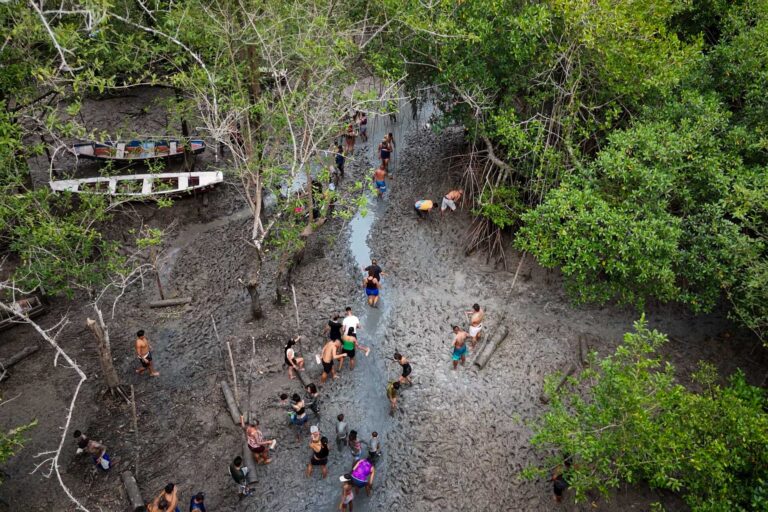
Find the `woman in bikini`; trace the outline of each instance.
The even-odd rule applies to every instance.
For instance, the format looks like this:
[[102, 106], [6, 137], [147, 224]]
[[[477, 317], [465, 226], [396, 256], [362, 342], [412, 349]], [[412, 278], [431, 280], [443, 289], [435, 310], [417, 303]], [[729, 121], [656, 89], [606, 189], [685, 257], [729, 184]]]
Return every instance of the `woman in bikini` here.
[[380, 288], [378, 279], [371, 274], [364, 278], [363, 285], [367, 299], [368, 305], [372, 307], [377, 307], [377, 303], [379, 299], [379, 288]]
[[294, 371], [304, 371], [304, 359], [301, 357], [297, 357], [295, 351], [294, 347], [298, 339], [290, 339], [284, 347], [284, 362], [288, 368], [289, 379], [293, 380], [295, 378]]

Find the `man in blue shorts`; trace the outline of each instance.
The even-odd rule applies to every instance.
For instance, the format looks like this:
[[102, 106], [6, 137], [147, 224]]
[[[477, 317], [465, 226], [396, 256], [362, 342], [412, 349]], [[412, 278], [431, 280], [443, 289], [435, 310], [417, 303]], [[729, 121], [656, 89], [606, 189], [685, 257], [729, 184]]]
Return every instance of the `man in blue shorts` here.
[[385, 193], [387, 188], [386, 183], [387, 171], [381, 166], [374, 171], [374, 178], [373, 176], [375, 186], [378, 192], [378, 196], [381, 197]]
[[457, 370], [459, 360], [463, 366], [465, 362], [467, 350], [466, 339], [468, 337], [468, 333], [464, 331], [458, 326], [454, 325], [452, 329], [455, 335], [453, 343], [453, 352], [452, 356], [453, 370]]

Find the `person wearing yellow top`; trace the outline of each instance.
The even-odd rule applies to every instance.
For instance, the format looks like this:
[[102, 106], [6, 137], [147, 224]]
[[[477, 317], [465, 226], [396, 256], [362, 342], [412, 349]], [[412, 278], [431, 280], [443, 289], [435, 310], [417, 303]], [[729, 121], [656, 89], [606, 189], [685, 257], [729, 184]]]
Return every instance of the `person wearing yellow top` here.
[[418, 215], [422, 217], [426, 218], [428, 214], [435, 206], [432, 200], [420, 200], [415, 202], [414, 208]]

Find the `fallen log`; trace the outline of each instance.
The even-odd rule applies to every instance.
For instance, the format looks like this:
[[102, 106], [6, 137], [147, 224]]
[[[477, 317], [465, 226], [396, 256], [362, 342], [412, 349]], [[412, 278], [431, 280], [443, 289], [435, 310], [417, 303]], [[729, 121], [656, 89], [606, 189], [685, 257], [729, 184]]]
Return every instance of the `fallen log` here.
[[[558, 391], [564, 384], [569, 376], [575, 372], [576, 366], [572, 363], [565, 362], [563, 367], [560, 380], [555, 388], [555, 391]], [[550, 401], [550, 397], [546, 395], [546, 394], [543, 390], [539, 398], [542, 403], [546, 404]]]
[[20, 351], [16, 353], [6, 360], [1, 361], [0, 364], [6, 369], [16, 364], [25, 358], [39, 350], [39, 345], [31, 345], [24, 348]]
[[499, 332], [498, 336], [490, 335], [485, 345], [480, 352], [475, 358], [473, 362], [474, 365], [482, 369], [489, 362], [491, 357], [500, 344], [507, 338], [509, 331], [508, 327], [504, 326]]
[[243, 443], [243, 455], [242, 457], [245, 462], [248, 472], [246, 476], [247, 483], [250, 484], [256, 482], [255, 474], [256, 472], [256, 463], [253, 454], [250, 450], [248, 446], [247, 439]]
[[148, 304], [150, 308], [157, 308], [173, 306], [188, 304], [192, 301], [192, 297], [179, 297], [181, 298], [158, 300], [149, 302]]
[[131, 512], [142, 512], [146, 511], [145, 503], [140, 493], [137, 483], [135, 479], [130, 471], [124, 471], [121, 476], [131, 507]]
[[240, 413], [236, 402], [231, 390], [229, 386], [225, 381], [221, 381], [220, 385], [231, 416], [233, 421], [236, 425], [240, 425]]

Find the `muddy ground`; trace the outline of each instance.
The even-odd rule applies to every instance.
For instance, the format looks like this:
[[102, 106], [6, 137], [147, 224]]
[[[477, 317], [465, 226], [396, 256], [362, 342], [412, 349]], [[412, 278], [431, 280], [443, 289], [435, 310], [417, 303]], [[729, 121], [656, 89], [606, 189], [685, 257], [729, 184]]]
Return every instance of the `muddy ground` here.
[[[358, 367], [322, 388], [321, 417], [311, 419], [331, 438], [338, 412], [367, 440], [372, 429], [381, 433], [383, 449], [373, 496], [356, 498], [357, 510], [508, 510], [512, 511], [593, 510], [593, 505], [554, 504], [548, 482], [523, 482], [517, 476], [521, 469], [542, 459], [529, 447], [527, 422], [545, 411], [538, 399], [544, 376], [577, 359], [576, 336], [585, 331], [603, 340], [593, 348], [607, 355], [638, 316], [635, 312], [617, 307], [573, 308], [564, 294], [560, 276], [525, 259], [515, 286], [511, 286], [519, 255], [509, 251], [509, 272], [489, 265], [482, 253], [465, 258], [463, 240], [472, 219], [466, 210], [421, 221], [414, 216], [413, 201], [424, 198], [436, 200], [461, 180], [457, 170], [450, 171], [445, 157], [463, 152], [461, 130], [451, 129], [438, 136], [425, 127], [427, 113], [419, 119], [372, 119], [370, 144], [358, 147], [344, 186], [367, 175], [376, 158], [372, 143], [388, 130], [398, 139], [390, 190], [383, 200], [371, 199], [367, 216], [332, 220], [311, 238], [305, 258], [293, 276], [301, 328], [297, 328], [293, 303], [274, 305], [274, 262], [265, 264], [261, 288], [266, 318], [251, 320], [248, 295], [242, 284], [253, 267], [255, 253], [244, 242], [250, 230], [249, 215], [235, 182], [210, 191], [206, 208], [201, 197], [181, 199], [169, 210], [142, 204], [116, 223], [119, 230], [142, 220], [155, 227], [178, 223], [166, 246], [162, 277], [170, 295], [194, 297], [190, 305], [164, 310], [148, 309], [146, 302], [158, 297], [151, 280], [128, 291], [109, 324], [115, 362], [126, 386], [135, 385], [140, 433], [132, 432], [130, 406], [103, 393], [94, 344], [83, 322], [90, 311], [83, 300], [55, 299], [53, 310], [39, 321], [48, 328], [66, 313], [70, 321], [59, 341], [88, 374], [70, 429], [80, 428], [107, 444], [117, 464], [108, 474], [97, 472], [89, 462], [74, 455], [74, 444], [67, 438], [60, 462], [64, 482], [89, 510], [128, 510], [119, 471], [133, 470], [145, 499], [152, 497], [168, 482], [178, 482], [183, 510], [192, 494], [205, 490], [208, 510], [335, 510], [339, 494], [338, 476], [348, 470], [353, 458], [347, 450], [331, 452], [328, 481], [304, 479], [303, 472], [310, 455], [306, 433], [298, 442], [277, 399], [279, 392], [300, 391], [282, 368], [282, 345], [289, 335], [304, 334], [309, 340], [302, 348], [309, 379], [318, 380], [319, 368], [312, 360], [322, 343], [322, 328], [331, 313], [352, 305], [363, 322], [361, 342], [372, 347], [371, 357], [358, 356]], [[14, 368], [12, 378], [1, 385], [3, 398], [20, 397], [0, 407], [0, 428], [38, 419], [25, 447], [5, 465], [1, 496], [6, 510], [73, 510], [56, 480], [34, 472], [37, 453], [56, 448], [76, 380], [73, 370], [53, 365], [53, 351], [47, 346]], [[760, 381], [766, 368], [765, 352], [718, 314], [694, 316], [671, 307], [654, 307], [647, 315], [651, 325], [675, 337], [663, 349], [685, 379], [700, 358], [715, 363], [725, 375], [742, 367], [754, 384]], [[242, 434], [227, 412], [218, 383], [230, 378], [226, 342], [230, 342], [237, 365], [242, 408], [259, 419], [266, 435], [279, 441], [271, 465], [257, 467], [257, 495], [239, 502], [225, 469], [233, 457], [241, 453]], [[475, 301], [486, 307], [488, 331], [507, 325], [511, 333], [483, 371], [469, 365], [453, 372], [450, 363], [450, 323], [467, 324], [463, 314]], [[402, 393], [401, 411], [390, 419], [383, 386], [398, 375], [398, 366], [388, 360], [396, 347], [413, 361], [415, 385]], [[360, 286], [361, 266], [373, 255], [386, 270], [380, 309], [367, 309]], [[134, 374], [133, 333], [144, 328], [154, 346], [159, 377], [155, 379]], [[645, 488], [626, 488], [609, 501], [597, 500], [597, 510], [646, 510], [659, 496]], [[0, 359], [37, 340], [29, 327], [21, 326], [0, 334]], [[683, 509], [674, 498], [661, 497], [671, 509]]]

